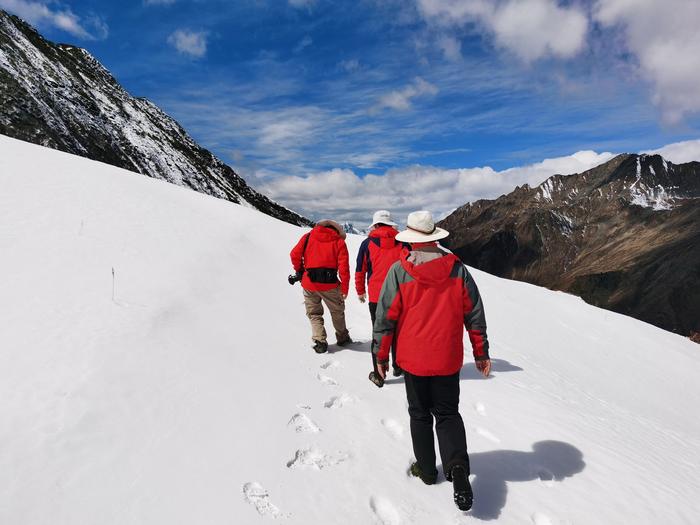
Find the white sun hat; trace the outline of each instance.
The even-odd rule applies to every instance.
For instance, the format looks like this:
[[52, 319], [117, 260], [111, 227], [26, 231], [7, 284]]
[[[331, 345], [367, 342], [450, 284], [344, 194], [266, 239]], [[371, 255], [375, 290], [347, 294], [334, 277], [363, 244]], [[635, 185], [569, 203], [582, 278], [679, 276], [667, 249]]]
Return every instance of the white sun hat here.
[[384, 224], [391, 226], [397, 226], [397, 224], [392, 221], [390, 212], [386, 210], [379, 210], [374, 213], [372, 223], [370, 226], [370, 228], [374, 226], [379, 223]]
[[413, 243], [430, 242], [439, 240], [449, 236], [449, 232], [441, 228], [436, 227], [431, 212], [423, 210], [409, 213], [407, 220], [407, 229], [401, 232], [396, 236], [396, 240], [402, 242]]

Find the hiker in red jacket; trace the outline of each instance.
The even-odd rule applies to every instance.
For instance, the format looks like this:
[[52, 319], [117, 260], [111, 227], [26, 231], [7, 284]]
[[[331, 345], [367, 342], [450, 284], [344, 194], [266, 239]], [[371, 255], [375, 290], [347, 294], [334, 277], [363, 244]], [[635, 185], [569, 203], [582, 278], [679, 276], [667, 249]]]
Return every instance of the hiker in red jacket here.
[[460, 370], [463, 365], [463, 329], [468, 332], [477, 369], [486, 377], [491, 372], [483, 304], [476, 285], [466, 268], [457, 257], [440, 249], [436, 241], [450, 235], [446, 230], [436, 227], [429, 211], [418, 211], [408, 215], [407, 228], [396, 236], [396, 240], [410, 243], [411, 251], [390, 269], [384, 282], [378, 303], [372, 350], [376, 355], [380, 375], [384, 378], [388, 369], [389, 350], [393, 343], [397, 348], [397, 362], [404, 372], [412, 441], [416, 460], [409, 472], [427, 484], [434, 484], [437, 478], [436, 459], [433, 434], [433, 417], [435, 417], [439, 447], [445, 477], [453, 482], [455, 503], [462, 511], [471, 509], [473, 495], [468, 479], [469, 463], [464, 425], [458, 409], [460, 388]]
[[323, 301], [330, 312], [338, 346], [343, 346], [352, 342], [345, 321], [345, 300], [348, 296], [350, 275], [348, 250], [345, 241], [346, 233], [336, 221], [324, 220], [317, 223], [313, 229], [302, 237], [290, 253], [292, 264], [298, 275], [302, 275], [301, 281], [307, 318], [311, 321], [313, 348], [317, 353], [325, 353], [328, 347], [323, 317]]
[[[361, 244], [357, 257], [355, 279], [355, 287], [359, 299], [363, 304], [369, 297], [369, 308], [372, 324], [375, 324], [377, 303], [383, 282], [390, 268], [401, 256], [407, 246], [395, 240], [398, 231], [394, 228], [398, 225], [392, 221], [390, 211], [380, 210], [374, 213], [369, 235]], [[370, 379], [378, 386], [383, 386], [383, 380], [378, 376], [377, 371], [376, 357], [372, 353], [373, 366], [375, 373], [370, 375]], [[395, 347], [391, 348], [393, 376], [400, 376], [402, 372], [396, 361]], [[367, 281], [367, 291], [364, 285]]]

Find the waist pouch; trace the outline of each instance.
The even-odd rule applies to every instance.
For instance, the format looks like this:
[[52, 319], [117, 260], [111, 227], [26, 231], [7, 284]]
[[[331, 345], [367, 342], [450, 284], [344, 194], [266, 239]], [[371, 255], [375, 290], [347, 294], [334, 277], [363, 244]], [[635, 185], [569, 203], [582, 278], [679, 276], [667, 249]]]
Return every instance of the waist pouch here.
[[311, 282], [317, 283], [332, 284], [338, 282], [337, 273], [337, 268], [310, 268], [305, 270]]

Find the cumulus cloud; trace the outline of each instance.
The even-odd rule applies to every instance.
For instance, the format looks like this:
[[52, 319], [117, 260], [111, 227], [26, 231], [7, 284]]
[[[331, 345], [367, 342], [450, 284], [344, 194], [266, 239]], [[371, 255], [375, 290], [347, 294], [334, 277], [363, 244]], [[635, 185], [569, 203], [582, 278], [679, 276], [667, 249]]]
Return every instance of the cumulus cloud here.
[[584, 11], [575, 5], [559, 5], [558, 0], [506, 0], [499, 2], [492, 0], [416, 0], [419, 12], [428, 21], [448, 32], [448, 38], [455, 38], [448, 31], [475, 23], [493, 38], [497, 45], [511, 52], [524, 61], [529, 62], [547, 56], [566, 58], [574, 56], [583, 48], [588, 28], [588, 19]]
[[494, 198], [511, 191], [517, 186], [525, 183], [536, 186], [554, 174], [570, 174], [584, 171], [613, 158], [613, 153], [598, 153], [591, 151], [581, 151], [569, 156], [549, 159], [535, 164], [498, 171], [488, 167], [452, 169], [418, 165], [391, 169], [381, 175], [370, 174], [363, 177], [348, 169], [335, 169], [301, 177], [288, 176], [266, 181], [259, 189], [272, 198], [284, 204], [316, 218], [327, 216], [353, 221], [359, 224], [367, 224], [376, 209], [388, 208], [401, 217], [416, 209], [428, 209], [441, 217], [463, 204], [483, 198]]
[[626, 47], [637, 57], [641, 73], [653, 84], [654, 100], [662, 110], [664, 119], [671, 124], [681, 120], [685, 114], [700, 111], [700, 32], [697, 25], [700, 20], [700, 2], [693, 0], [665, 0], [661, 2], [650, 0], [631, 1], [627, 0], [597, 0], [595, 14], [596, 20], [607, 27], [623, 29]]
[[198, 32], [185, 29], [178, 29], [169, 36], [167, 41], [181, 53], [196, 58], [201, 58], [206, 54], [207, 48], [207, 32]]
[[22, 0], [0, 0], [0, 8], [12, 13], [26, 20], [30, 23], [37, 26], [51, 26], [67, 32], [79, 38], [90, 40], [105, 39], [108, 35], [108, 26], [100, 17], [94, 16], [82, 19], [67, 8], [59, 8], [53, 9], [48, 5], [53, 2], [45, 2]]
[[412, 84], [400, 90], [394, 90], [380, 97], [379, 101], [375, 107], [375, 111], [386, 108], [402, 111], [409, 110], [412, 106], [412, 99], [420, 96], [437, 94], [438, 88], [434, 85], [417, 76]]
[[700, 139], [697, 139], [670, 144], [658, 149], [644, 152], [650, 154], [658, 154], [675, 164], [681, 164], [694, 161], [700, 161]]

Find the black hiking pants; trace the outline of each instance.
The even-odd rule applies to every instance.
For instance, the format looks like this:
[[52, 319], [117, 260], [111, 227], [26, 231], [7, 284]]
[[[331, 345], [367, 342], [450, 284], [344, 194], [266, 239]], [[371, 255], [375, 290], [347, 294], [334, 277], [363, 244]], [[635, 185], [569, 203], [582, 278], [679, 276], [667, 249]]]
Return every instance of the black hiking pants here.
[[[369, 308], [372, 324], [372, 330], [374, 325], [376, 318], [377, 303], [369, 302]], [[396, 350], [395, 345], [392, 344], [391, 351], [391, 355], [392, 367], [395, 368], [397, 367], [396, 358]], [[376, 373], [377, 367], [376, 355], [373, 353], [371, 353], [372, 356], [373, 368]]]
[[450, 472], [455, 465], [462, 465], [469, 474], [469, 461], [464, 424], [458, 409], [460, 390], [460, 380], [459, 373], [449, 376], [416, 376], [404, 371], [411, 434], [414, 452], [418, 465], [425, 475], [430, 477], [437, 475], [433, 430], [433, 416], [435, 420], [435, 426], [443, 469], [447, 479], [451, 479]]

